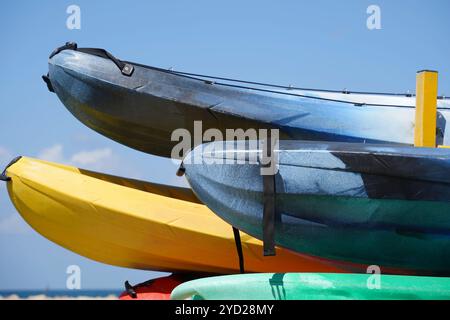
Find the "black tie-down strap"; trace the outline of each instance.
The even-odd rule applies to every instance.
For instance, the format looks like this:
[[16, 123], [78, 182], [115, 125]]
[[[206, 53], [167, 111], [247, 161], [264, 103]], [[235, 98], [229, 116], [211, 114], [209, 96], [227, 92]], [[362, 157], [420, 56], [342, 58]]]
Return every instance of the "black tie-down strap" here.
[[[238, 229], [234, 227], [232, 227], [237, 252], [239, 261], [239, 269], [241, 274], [245, 273], [244, 260], [241, 238], [240, 237], [240, 233]], [[176, 173], [179, 177], [183, 176], [185, 173], [185, 168], [182, 162]]]
[[[275, 230], [276, 208], [276, 199], [275, 176], [275, 172], [271, 172], [267, 170], [261, 174], [263, 174], [263, 250], [264, 256], [276, 256], [275, 243]], [[264, 144], [263, 151], [263, 162], [262, 167], [265, 169], [269, 169], [275, 165], [274, 159], [274, 153], [270, 131]]]
[[245, 273], [244, 262], [244, 257], [243, 253], [241, 240], [240, 235], [240, 233], [238, 229], [234, 227], [232, 227], [235, 241], [237, 251], [239, 260], [239, 269], [241, 274]]
[[62, 46], [57, 48], [50, 54], [49, 58], [51, 58], [57, 54], [64, 50], [73, 50], [93, 55], [108, 59], [114, 62], [124, 76], [131, 76], [134, 71], [134, 67], [130, 64], [122, 61], [113, 56], [113, 55], [104, 49], [98, 48], [79, 48], [75, 42], [68, 42]]
[[275, 204], [276, 200], [275, 197], [276, 193], [275, 188], [275, 175], [264, 175], [263, 178], [263, 244], [264, 256], [276, 256], [275, 243], [275, 225], [276, 209]]
[[[240, 233], [238, 229], [234, 227], [232, 227], [237, 252], [239, 261], [239, 269], [241, 274], [245, 273], [244, 260], [241, 238], [240, 237]], [[176, 173], [179, 177], [183, 176], [185, 173], [185, 168], [182, 162]]]
[[[275, 224], [277, 216], [276, 213], [276, 197], [275, 178], [275, 174], [265, 174], [263, 177], [263, 250], [264, 256], [276, 256], [275, 243]], [[244, 259], [241, 240], [239, 230], [233, 226], [233, 232], [239, 259], [240, 272], [244, 274]], [[270, 162], [265, 162], [264, 166], [274, 165], [273, 160], [273, 153], [270, 135], [266, 143], [266, 149], [264, 151], [270, 160]]]

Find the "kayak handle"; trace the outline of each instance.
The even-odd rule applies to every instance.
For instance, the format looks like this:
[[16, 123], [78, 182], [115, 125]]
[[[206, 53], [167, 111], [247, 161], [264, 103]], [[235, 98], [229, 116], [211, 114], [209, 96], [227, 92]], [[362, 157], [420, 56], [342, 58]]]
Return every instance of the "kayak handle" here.
[[45, 75], [43, 75], [42, 78], [46, 84], [49, 91], [51, 92], [55, 92], [53, 88], [53, 84], [52, 86], [51, 82], [49, 78], [49, 74]]
[[64, 50], [77, 50], [77, 43], [73, 42], [66, 42], [65, 45], [59, 47], [52, 51], [52, 52], [49, 57], [49, 59], [50, 59], [57, 54]]
[[0, 176], [0, 180], [3, 181], [9, 181], [12, 179], [6, 175], [6, 170], [12, 165], [18, 161], [23, 157], [21, 156], [17, 156], [19, 157], [16, 157], [10, 161], [3, 171]]
[[128, 295], [132, 297], [134, 299], [138, 298], [137, 297], [137, 295], [136, 291], [135, 291], [133, 286], [128, 282], [130, 281], [125, 281], [125, 289]]
[[101, 57], [107, 59], [111, 60], [119, 69], [123, 75], [127, 76], [131, 76], [134, 71], [134, 66], [129, 63], [124, 62], [114, 57], [111, 53], [104, 49], [98, 48], [78, 48], [77, 43], [73, 42], [66, 42], [66, 44], [62, 46], [57, 48], [50, 54], [49, 59], [50, 59], [59, 53], [65, 50], [72, 50], [81, 52]]

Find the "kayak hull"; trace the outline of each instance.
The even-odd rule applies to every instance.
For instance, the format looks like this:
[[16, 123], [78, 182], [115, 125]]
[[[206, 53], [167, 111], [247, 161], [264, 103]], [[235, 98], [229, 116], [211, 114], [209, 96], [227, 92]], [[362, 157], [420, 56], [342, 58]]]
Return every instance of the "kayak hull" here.
[[280, 273], [278, 274], [252, 274], [212, 277], [189, 281], [178, 286], [172, 291], [171, 299], [176, 300], [193, 299], [198, 300], [325, 300], [450, 300], [450, 278], [404, 276], [351, 274], [289, 273]]
[[[401, 97], [337, 94], [281, 89], [275, 91], [255, 90], [234, 86], [229, 86], [160, 69], [135, 64], [132, 76], [124, 76], [111, 60], [73, 50], [64, 50], [49, 59], [49, 82], [61, 101], [74, 116], [88, 127], [118, 142], [141, 151], [161, 156], [181, 158], [185, 155], [172, 155], [173, 147], [179, 142], [176, 136], [172, 142], [172, 133], [177, 129], [185, 129], [190, 133], [192, 146], [198, 144], [198, 138], [194, 140], [194, 121], [201, 121], [200, 141], [205, 130], [215, 128], [221, 132], [222, 138], [226, 138], [226, 129], [279, 129], [281, 139], [290, 139], [363, 142], [388, 142], [412, 145], [414, 133], [414, 98]], [[441, 136], [437, 139], [443, 144], [450, 136], [446, 129], [445, 119], [450, 115], [450, 104], [446, 100], [439, 103], [439, 123]], [[364, 101], [375, 102], [392, 103], [388, 105], [364, 105]], [[403, 107], [396, 107], [395, 103], [402, 103]], [[332, 99], [342, 99], [341, 103]]]
[[[173, 272], [233, 273], [240, 270], [232, 231], [230, 226], [212, 213], [206, 206], [196, 203], [197, 199], [187, 191], [179, 188], [163, 187], [146, 182], [106, 175], [63, 165], [23, 157], [18, 161], [7, 168], [6, 174], [11, 180], [7, 182], [9, 195], [17, 210], [30, 226], [45, 237], [63, 247], [88, 258], [111, 265], [139, 269]], [[246, 269], [253, 272], [291, 270], [337, 270], [321, 261], [284, 250], [275, 258], [262, 258], [259, 253], [263, 250], [261, 242], [242, 233], [243, 247]]]
[[196, 278], [189, 275], [179, 274], [172, 274], [169, 276], [163, 277], [150, 280], [131, 287], [131, 290], [127, 290], [122, 293], [119, 297], [120, 300], [170, 300], [170, 295], [174, 288], [186, 281], [195, 279]]
[[[278, 245], [295, 251], [322, 257], [326, 259], [369, 265], [373, 264], [420, 274], [450, 274], [450, 182], [450, 151], [437, 149], [418, 149], [407, 147], [387, 147], [349, 144], [280, 142], [278, 172], [275, 177], [277, 221], [275, 225], [275, 240]], [[223, 152], [224, 143], [215, 143], [217, 154], [205, 152], [199, 147], [190, 153], [183, 163], [189, 183], [197, 196], [217, 214], [234, 226], [262, 240], [263, 182], [259, 164], [246, 161], [239, 163], [211, 163], [211, 161], [237, 157], [244, 149], [237, 147], [235, 151]], [[250, 157], [253, 151], [248, 151], [245, 156]]]
[[64, 51], [50, 60], [49, 69], [49, 76], [54, 90], [67, 109], [80, 121], [85, 125], [103, 135], [129, 147], [145, 152], [166, 157], [171, 157], [171, 151], [178, 141], [171, 141], [172, 133], [177, 129], [187, 129], [193, 138], [194, 128], [194, 121], [201, 121], [202, 131], [212, 128], [216, 128], [225, 133], [226, 128], [272, 128], [271, 124], [262, 124], [252, 120], [224, 113], [214, 113], [208, 105], [196, 105], [171, 96], [177, 92], [169, 92], [183, 89], [183, 95], [188, 95], [187, 89], [193, 92], [200, 89], [190, 86], [179, 89], [180, 83], [172, 83], [173, 79], [165, 73], [138, 67], [130, 78], [121, 75], [114, 64], [108, 60], [82, 53]]

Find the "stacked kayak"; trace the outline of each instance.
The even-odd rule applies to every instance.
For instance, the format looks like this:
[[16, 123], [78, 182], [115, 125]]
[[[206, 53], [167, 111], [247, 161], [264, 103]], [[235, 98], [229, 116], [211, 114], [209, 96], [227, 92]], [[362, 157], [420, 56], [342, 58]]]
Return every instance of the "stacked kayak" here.
[[[42, 78], [70, 112], [86, 126], [126, 146], [155, 155], [183, 159], [179, 173], [185, 173], [191, 189], [168, 186], [110, 175], [25, 157], [14, 158], [0, 177], [7, 182], [8, 193], [17, 210], [34, 229], [48, 239], [74, 252], [99, 262], [128, 268], [175, 272], [170, 276], [132, 286], [127, 281], [121, 299], [260, 299], [268, 300], [319, 299], [450, 299], [450, 278], [427, 277], [431, 275], [450, 276], [450, 149], [412, 148], [415, 126], [415, 97], [411, 95], [360, 93], [295, 88], [173, 71], [120, 60], [104, 49], [80, 48], [74, 43], [67, 43], [50, 54], [48, 74]], [[278, 130], [281, 141], [274, 151], [277, 173], [269, 178], [260, 174], [265, 164], [260, 141], [252, 141], [251, 133], [262, 129]], [[450, 144], [450, 100], [438, 96], [436, 138], [438, 144]], [[209, 129], [216, 129], [213, 143], [203, 145], [199, 135]], [[189, 147], [177, 152], [182, 135], [174, 134], [180, 129], [190, 137]], [[361, 274], [374, 264], [384, 274]], [[228, 136], [228, 129], [241, 129], [242, 136]], [[275, 246], [277, 256], [263, 256], [267, 249]], [[229, 275], [245, 271], [255, 274]]]
[[127, 280], [125, 285], [126, 289], [119, 297], [120, 300], [169, 300], [172, 290], [182, 283], [193, 279], [192, 275], [180, 274], [172, 274], [172, 275], [164, 277], [153, 279], [139, 284], [134, 286], [130, 285]]
[[[171, 152], [178, 141], [172, 141], [172, 133], [177, 129], [187, 129], [194, 138], [194, 121], [201, 121], [202, 131], [213, 128], [220, 130], [224, 136], [226, 129], [243, 129], [278, 128], [282, 139], [321, 140], [331, 141], [412, 143], [414, 135], [415, 98], [407, 95], [367, 94], [286, 88], [183, 73], [118, 60], [102, 49], [79, 48], [73, 42], [54, 51], [49, 60], [49, 72], [45, 79], [50, 89], [56, 93], [61, 101], [74, 116], [87, 126], [111, 139], [138, 150], [165, 157], [171, 157]], [[450, 99], [440, 99], [438, 105], [438, 139], [440, 144], [450, 144], [450, 133], [448, 129], [450, 116]]]
[[190, 281], [177, 286], [172, 292], [171, 299], [178, 300], [229, 300], [231, 296], [233, 300], [447, 300], [450, 296], [450, 278], [380, 275], [348, 274], [294, 273], [280, 273], [276, 274], [257, 274], [233, 275], [207, 278]]
[[[275, 241], [277, 245], [298, 252], [344, 262], [378, 265], [389, 270], [427, 274], [450, 275], [450, 149], [324, 142], [281, 141], [275, 155], [279, 169], [274, 178], [275, 192]], [[183, 165], [188, 181], [198, 197], [219, 216], [237, 228], [259, 239], [263, 239], [263, 216], [264, 194], [260, 160], [261, 148], [249, 149], [246, 143], [215, 142], [209, 145], [196, 147], [186, 158]]]
[[[28, 223], [38, 232], [50, 240], [74, 252], [97, 261], [113, 265], [132, 268], [170, 272], [234, 273], [239, 271], [239, 265], [231, 227], [211, 212], [206, 206], [196, 203], [198, 201], [189, 190], [158, 185], [136, 180], [117, 177], [25, 157], [21, 157], [7, 168], [5, 174], [10, 180], [7, 184], [9, 195], [17, 210]], [[245, 257], [246, 269], [253, 272], [310, 271], [335, 272], [339, 270], [313, 258], [293, 253], [287, 250], [279, 250], [278, 257], [261, 257], [262, 242], [242, 233], [243, 253]]]

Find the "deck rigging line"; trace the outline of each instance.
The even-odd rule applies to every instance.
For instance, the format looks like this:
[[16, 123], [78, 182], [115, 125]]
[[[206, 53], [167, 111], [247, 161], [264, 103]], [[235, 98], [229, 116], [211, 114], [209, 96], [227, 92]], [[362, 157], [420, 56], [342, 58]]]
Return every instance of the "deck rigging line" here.
[[[316, 89], [287, 86], [265, 83], [235, 79], [194, 73], [191, 73], [169, 69], [165, 69], [157, 67], [149, 66], [133, 62], [125, 61], [126, 62], [137, 66], [175, 75], [199, 81], [206, 82], [212, 85], [218, 85], [236, 88], [285, 95], [327, 101], [348, 104], [360, 107], [365, 106], [394, 107], [411, 108], [416, 108], [414, 106], [387, 104], [361, 103], [344, 100], [334, 99], [307, 95], [295, 93], [285, 92], [242, 85], [221, 82], [206, 80], [207, 79], [211, 79], [231, 82], [243, 84], [248, 84], [265, 87], [274, 88], [278, 88], [288, 90], [299, 90], [315, 92], [350, 94], [380, 95], [404, 97], [414, 97], [414, 94], [404, 93], [390, 93], [370, 92], [339, 90]], [[450, 99], [444, 96], [439, 96], [438, 99], [443, 100]]]

